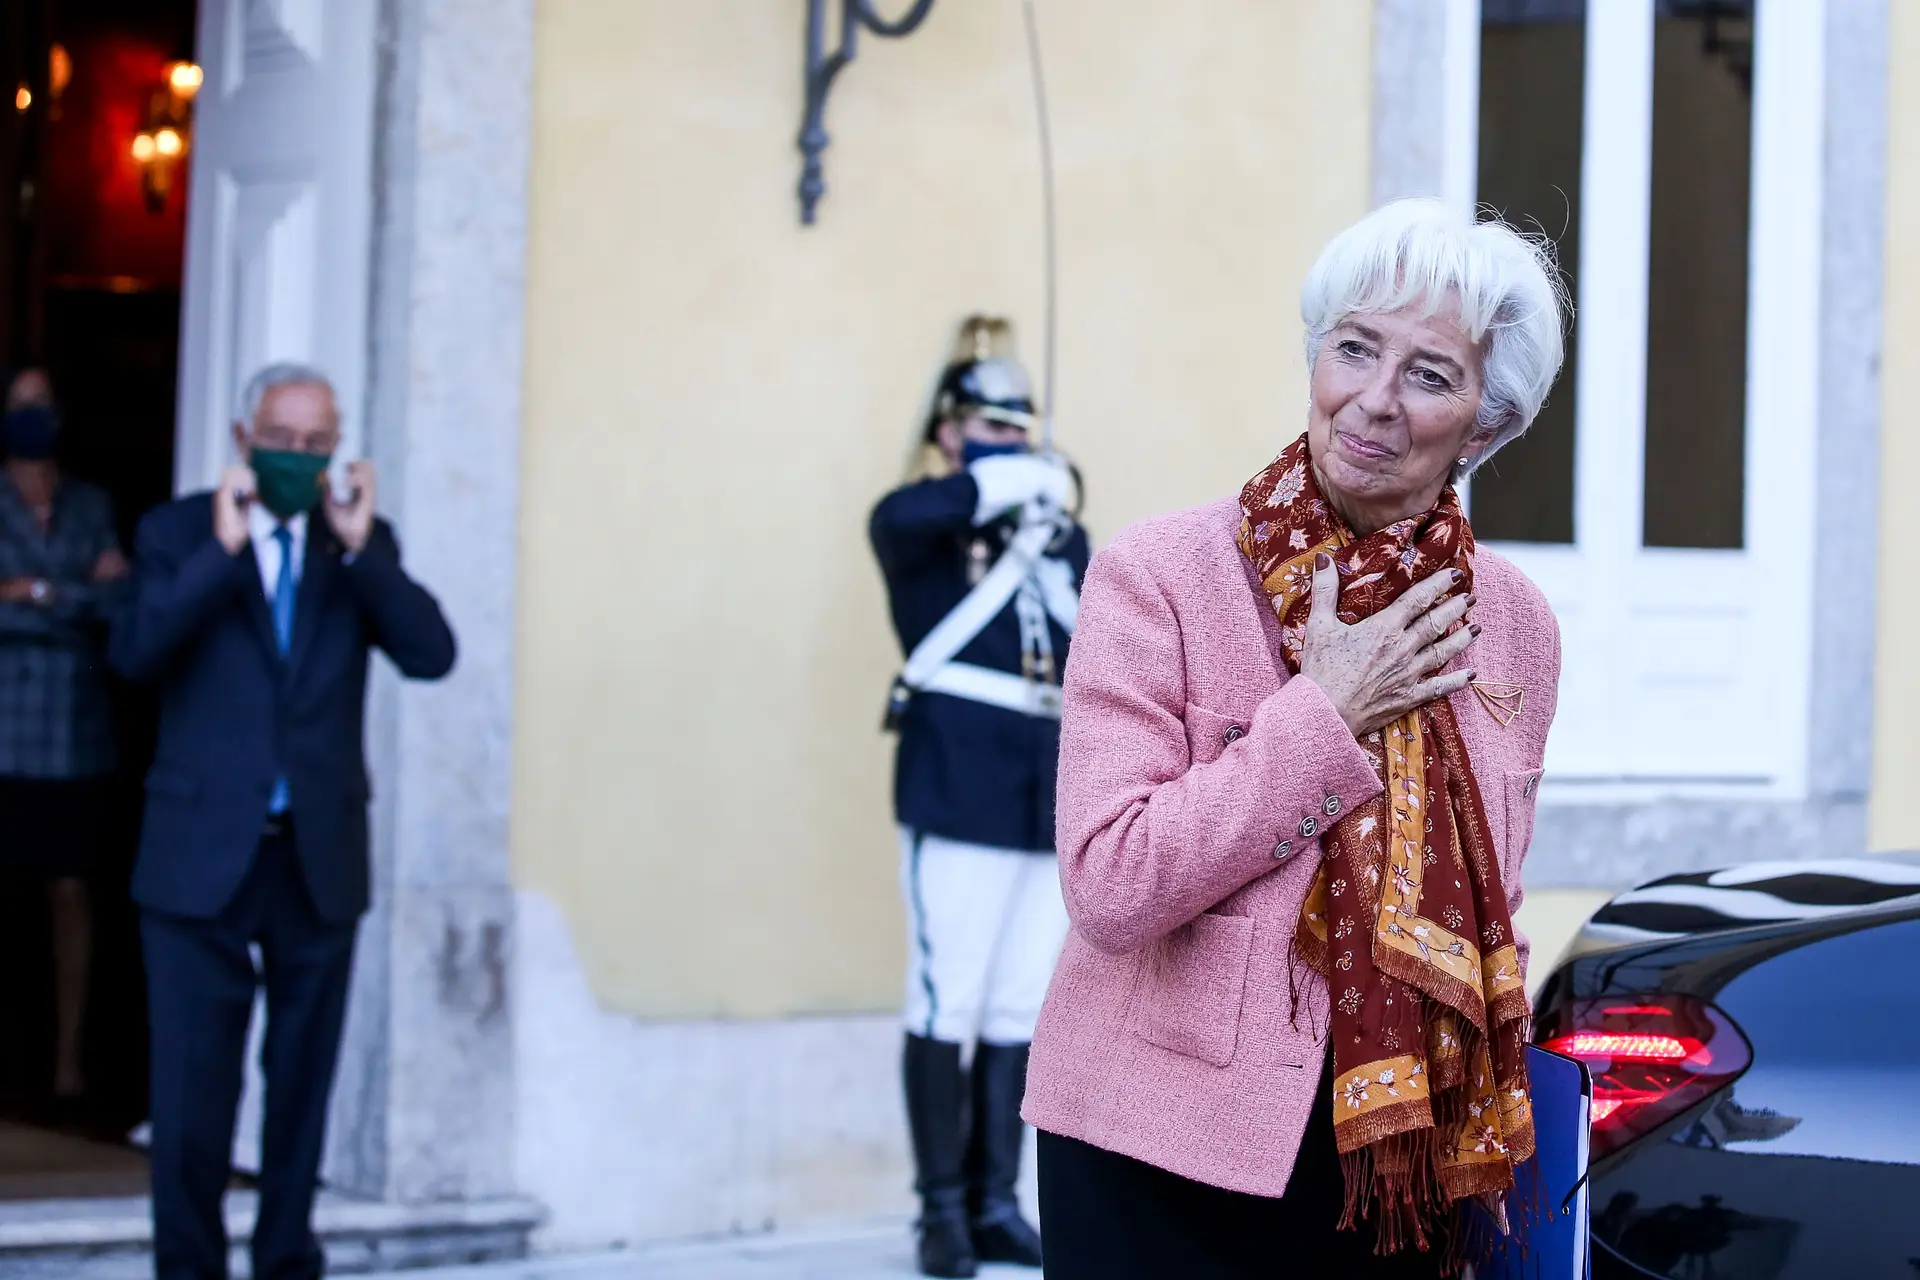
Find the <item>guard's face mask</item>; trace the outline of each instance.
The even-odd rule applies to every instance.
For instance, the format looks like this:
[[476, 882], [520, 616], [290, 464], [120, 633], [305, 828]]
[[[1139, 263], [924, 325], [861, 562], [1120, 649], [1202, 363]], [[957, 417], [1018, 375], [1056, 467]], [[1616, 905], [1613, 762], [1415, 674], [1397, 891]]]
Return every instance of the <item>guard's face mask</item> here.
[[294, 451], [254, 447], [249, 452], [249, 464], [254, 474], [259, 498], [268, 511], [283, 521], [301, 513], [311, 511], [321, 500], [323, 478], [331, 456]]
[[4, 442], [6, 455], [26, 460], [41, 460], [53, 456], [59, 432], [59, 415], [52, 406], [44, 404], [26, 404], [7, 411], [4, 422]]
[[1025, 453], [1029, 452], [1029, 446], [1023, 442], [991, 443], [966, 439], [962, 441], [961, 458], [963, 466], [968, 466], [984, 458]]

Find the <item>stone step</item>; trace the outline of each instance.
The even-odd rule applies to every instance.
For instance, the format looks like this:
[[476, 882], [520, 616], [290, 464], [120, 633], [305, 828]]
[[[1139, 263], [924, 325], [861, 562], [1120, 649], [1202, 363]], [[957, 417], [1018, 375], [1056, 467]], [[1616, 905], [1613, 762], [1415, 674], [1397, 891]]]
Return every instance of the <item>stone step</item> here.
[[[544, 1216], [537, 1203], [516, 1199], [410, 1205], [360, 1200], [323, 1192], [315, 1208], [315, 1226], [327, 1253], [329, 1275], [343, 1275], [525, 1258], [530, 1234]], [[0, 1275], [10, 1280], [145, 1280], [152, 1275], [150, 1204], [146, 1197], [3, 1202], [0, 1206]], [[250, 1274], [246, 1249], [257, 1209], [256, 1192], [235, 1190], [226, 1199], [226, 1224], [233, 1246], [232, 1275], [238, 1280]]]

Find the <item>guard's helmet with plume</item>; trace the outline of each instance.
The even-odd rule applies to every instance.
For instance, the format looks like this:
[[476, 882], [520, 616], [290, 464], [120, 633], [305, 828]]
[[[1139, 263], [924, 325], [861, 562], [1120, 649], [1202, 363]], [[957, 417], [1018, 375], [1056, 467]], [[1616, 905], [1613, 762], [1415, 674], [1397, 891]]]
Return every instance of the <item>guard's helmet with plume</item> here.
[[926, 427], [926, 439], [932, 440], [941, 422], [972, 414], [994, 421], [1029, 429], [1038, 425], [1031, 382], [1024, 368], [1013, 355], [1011, 322], [997, 316], [973, 315], [963, 321], [955, 352], [940, 380]]

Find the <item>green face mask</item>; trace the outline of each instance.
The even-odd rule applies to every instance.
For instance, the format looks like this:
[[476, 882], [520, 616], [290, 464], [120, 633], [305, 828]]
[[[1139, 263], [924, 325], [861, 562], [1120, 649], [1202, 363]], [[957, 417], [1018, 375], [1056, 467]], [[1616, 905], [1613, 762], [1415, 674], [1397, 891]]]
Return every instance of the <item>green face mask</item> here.
[[255, 447], [250, 452], [249, 462], [256, 480], [259, 499], [269, 511], [282, 520], [313, 509], [320, 502], [322, 479], [330, 460], [330, 456]]

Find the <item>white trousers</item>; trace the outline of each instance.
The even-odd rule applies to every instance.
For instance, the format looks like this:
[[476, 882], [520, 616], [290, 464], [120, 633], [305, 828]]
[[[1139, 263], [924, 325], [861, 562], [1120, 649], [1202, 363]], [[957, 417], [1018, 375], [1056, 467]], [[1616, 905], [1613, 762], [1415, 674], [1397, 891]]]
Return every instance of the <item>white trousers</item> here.
[[1069, 926], [1059, 884], [1057, 858], [1053, 855], [962, 843], [901, 828], [902, 886], [907, 908], [909, 955], [904, 1009], [906, 1029], [916, 1035], [967, 1045], [978, 1039], [1001, 1046], [1029, 1043]]

